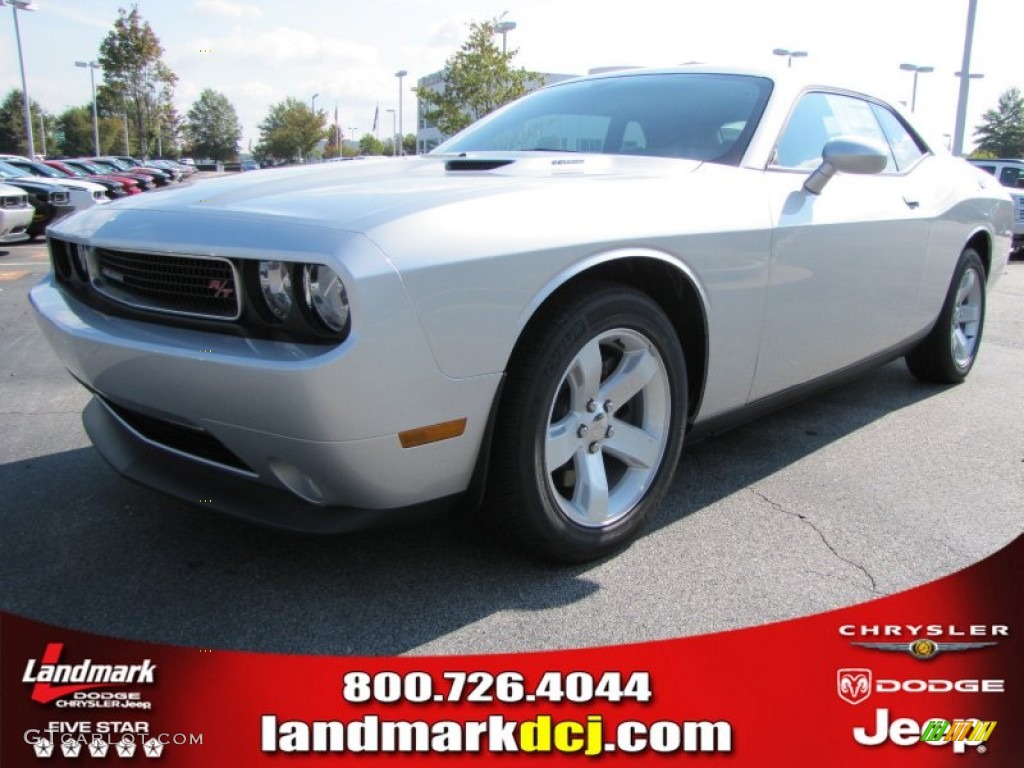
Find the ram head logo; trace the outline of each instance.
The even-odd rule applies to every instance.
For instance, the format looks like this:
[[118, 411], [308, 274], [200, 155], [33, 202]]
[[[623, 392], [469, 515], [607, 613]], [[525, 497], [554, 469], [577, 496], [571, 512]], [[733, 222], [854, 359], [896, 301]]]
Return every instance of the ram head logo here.
[[864, 701], [870, 696], [872, 689], [872, 670], [864, 668], [845, 668], [837, 670], [837, 692], [840, 698], [849, 703], [855, 705]]

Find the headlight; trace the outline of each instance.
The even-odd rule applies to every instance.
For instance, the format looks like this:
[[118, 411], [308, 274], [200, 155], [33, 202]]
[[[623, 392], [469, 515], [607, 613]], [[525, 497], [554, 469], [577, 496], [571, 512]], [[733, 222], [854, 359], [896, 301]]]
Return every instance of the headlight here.
[[82, 245], [69, 244], [73, 257], [72, 261], [75, 271], [84, 284], [89, 282], [89, 269], [88, 260], [92, 249], [88, 246]]
[[262, 294], [268, 308], [276, 318], [284, 320], [290, 313], [293, 304], [291, 280], [288, 264], [278, 261], [260, 261], [259, 266], [259, 281]]
[[306, 265], [303, 270], [304, 293], [307, 305], [314, 311], [317, 317], [328, 329], [340, 333], [346, 328], [349, 315], [349, 305], [346, 290], [339, 276], [330, 268], [324, 265]]

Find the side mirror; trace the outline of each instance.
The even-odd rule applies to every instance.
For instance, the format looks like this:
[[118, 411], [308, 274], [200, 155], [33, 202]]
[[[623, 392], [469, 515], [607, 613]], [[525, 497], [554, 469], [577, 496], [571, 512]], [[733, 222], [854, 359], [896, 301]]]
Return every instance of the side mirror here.
[[808, 178], [804, 185], [804, 189], [812, 194], [818, 195], [836, 172], [855, 174], [877, 174], [884, 170], [888, 161], [888, 153], [876, 144], [856, 139], [837, 138], [830, 141], [825, 145], [822, 154], [823, 161]]

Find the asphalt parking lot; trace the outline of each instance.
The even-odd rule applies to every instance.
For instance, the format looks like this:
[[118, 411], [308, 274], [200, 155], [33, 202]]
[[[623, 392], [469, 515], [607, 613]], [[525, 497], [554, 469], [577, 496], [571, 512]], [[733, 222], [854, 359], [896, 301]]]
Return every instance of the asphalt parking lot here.
[[327, 537], [285, 535], [229, 520], [125, 482], [91, 448], [78, 417], [89, 396], [62, 369], [34, 322], [25, 293], [48, 269], [43, 245], [0, 246], [0, 586], [0, 609], [56, 624], [105, 634], [188, 646], [326, 654], [477, 653], [603, 645], [696, 634], [770, 622], [870, 600], [949, 574], [997, 550], [1024, 532], [1024, 262], [1013, 262], [989, 299], [988, 323], [979, 361], [966, 384], [947, 389], [912, 380], [900, 361], [796, 406], [687, 449], [657, 523], [628, 550], [604, 562], [573, 568], [542, 566], [505, 551], [446, 518], [406, 527]]

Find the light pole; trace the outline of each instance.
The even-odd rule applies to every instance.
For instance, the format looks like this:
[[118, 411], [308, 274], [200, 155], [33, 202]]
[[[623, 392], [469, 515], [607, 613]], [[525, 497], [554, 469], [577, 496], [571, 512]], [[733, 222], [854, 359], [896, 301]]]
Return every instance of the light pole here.
[[40, 124], [41, 137], [42, 149], [42, 154], [45, 159], [47, 154], [46, 139], [46, 129], [44, 116], [41, 110], [39, 114]]
[[911, 112], [914, 113], [916, 109], [916, 97], [918, 81], [918, 75], [921, 73], [930, 73], [934, 71], [934, 67], [930, 66], [920, 66], [908, 63], [904, 63], [899, 66], [901, 70], [913, 72], [913, 84], [911, 106]]
[[970, 79], [976, 79], [970, 73], [970, 62], [976, 12], [977, 8], [977, 0], [969, 0], [969, 4], [961, 71], [957, 74], [960, 78], [958, 101], [952, 151], [954, 155], [959, 156], [963, 155], [963, 149]]
[[402, 84], [403, 78], [409, 73], [404, 69], [396, 72], [395, 75], [398, 79], [399, 83], [399, 95], [398, 118], [398, 129], [400, 137], [396, 150], [397, 157], [404, 154], [401, 137], [403, 130], [403, 88]]
[[516, 22], [508, 20], [500, 21], [494, 27], [496, 33], [502, 34], [502, 54], [505, 55], [507, 48], [507, 33], [517, 28]]
[[125, 131], [124, 151], [126, 156], [130, 156], [129, 145], [129, 133], [128, 110], [127, 98], [124, 98], [124, 133]]
[[316, 93], [312, 95], [311, 100], [311, 111], [314, 115], [315, 117], [315, 102], [319, 95], [319, 93]]
[[779, 56], [784, 56], [788, 58], [787, 68], [791, 68], [793, 58], [799, 58], [808, 57], [808, 51], [791, 50], [780, 48], [773, 49], [773, 54]]
[[0, 0], [0, 6], [7, 4], [11, 5], [15, 28], [23, 95], [24, 123], [27, 141], [28, 154], [31, 159], [35, 160], [35, 151], [30, 106], [30, 98], [28, 93], [18, 18], [18, 10], [27, 11], [36, 11], [36, 6], [29, 0]]
[[387, 112], [392, 114], [393, 122], [392, 140], [393, 142], [393, 156], [398, 156], [398, 150], [396, 140], [398, 136], [397, 134], [396, 115], [396, 110], [392, 109], [386, 109], [386, 113]]
[[98, 118], [96, 97], [95, 76], [95, 70], [99, 68], [98, 62], [92, 61], [86, 62], [82, 61], [76, 61], [74, 66], [89, 69], [91, 82], [92, 94], [93, 130], [94, 146], [95, 156], [101, 155], [100, 148], [98, 130]]

